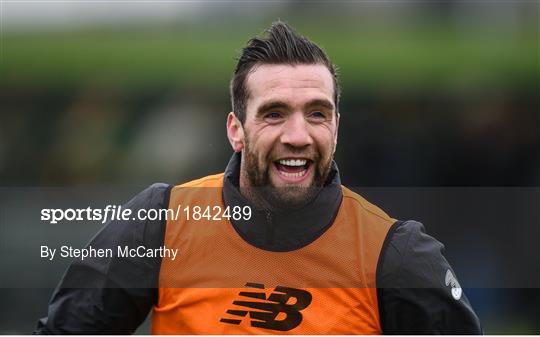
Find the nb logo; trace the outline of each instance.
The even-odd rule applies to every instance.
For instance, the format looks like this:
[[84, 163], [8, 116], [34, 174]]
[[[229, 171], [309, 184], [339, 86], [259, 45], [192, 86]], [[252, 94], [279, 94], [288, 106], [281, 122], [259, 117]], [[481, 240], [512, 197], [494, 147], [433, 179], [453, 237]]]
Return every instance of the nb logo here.
[[[280, 286], [277, 286], [267, 298], [264, 292], [252, 291], [241, 291], [238, 296], [245, 298], [256, 299], [259, 301], [239, 300], [232, 301], [234, 305], [255, 310], [226, 310], [227, 314], [243, 317], [249, 315], [251, 319], [250, 326], [281, 331], [288, 331], [298, 326], [301, 322], [303, 317], [300, 311], [311, 305], [312, 296], [308, 291]], [[237, 325], [241, 323], [242, 319], [232, 319], [222, 318], [219, 322]], [[256, 283], [248, 283], [244, 286], [264, 290], [264, 285]]]

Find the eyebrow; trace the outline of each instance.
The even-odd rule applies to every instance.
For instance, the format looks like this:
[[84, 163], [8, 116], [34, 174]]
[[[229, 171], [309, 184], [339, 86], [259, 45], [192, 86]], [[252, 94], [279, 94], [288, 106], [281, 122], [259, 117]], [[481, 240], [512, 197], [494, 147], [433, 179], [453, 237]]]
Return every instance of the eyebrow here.
[[[275, 109], [291, 109], [290, 105], [284, 102], [280, 101], [270, 101], [260, 106], [257, 110], [257, 114], [260, 115], [268, 111]], [[314, 107], [321, 107], [333, 110], [334, 108], [334, 104], [328, 100], [324, 99], [316, 99], [306, 103], [304, 106], [304, 109], [308, 109]]]
[[290, 107], [287, 103], [280, 101], [272, 101], [265, 103], [258, 108], [257, 110], [257, 114], [260, 115], [270, 110], [277, 109], [290, 109]]
[[321, 107], [326, 108], [332, 110], [334, 109], [334, 104], [331, 102], [325, 99], [316, 99], [311, 101], [310, 101], [304, 105], [304, 109], [307, 109], [313, 107]]

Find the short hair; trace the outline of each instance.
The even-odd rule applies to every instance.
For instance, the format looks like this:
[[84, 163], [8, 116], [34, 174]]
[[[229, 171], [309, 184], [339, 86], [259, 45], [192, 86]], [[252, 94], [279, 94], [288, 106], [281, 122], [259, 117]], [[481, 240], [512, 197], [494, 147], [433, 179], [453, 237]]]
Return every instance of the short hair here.
[[334, 90], [334, 101], [337, 114], [340, 94], [340, 88], [338, 80], [337, 68], [330, 60], [322, 49], [310, 40], [296, 32], [296, 31], [284, 22], [278, 21], [273, 23], [266, 31], [266, 37], [253, 37], [242, 50], [230, 85], [230, 92], [232, 104], [232, 110], [243, 125], [245, 121], [247, 102], [249, 95], [248, 89], [246, 83], [247, 76], [255, 66], [263, 64], [286, 64], [290, 65], [307, 64], [320, 64], [326, 66], [333, 78]]

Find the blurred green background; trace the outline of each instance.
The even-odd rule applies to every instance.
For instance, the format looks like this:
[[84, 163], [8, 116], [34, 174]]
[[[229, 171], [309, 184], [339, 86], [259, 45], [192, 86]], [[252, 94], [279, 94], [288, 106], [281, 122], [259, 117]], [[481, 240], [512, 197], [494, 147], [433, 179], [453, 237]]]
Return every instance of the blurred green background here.
[[[1, 1], [0, 80], [0, 187], [71, 186], [144, 186], [157, 181], [177, 183], [223, 170], [231, 153], [225, 134], [225, 118], [230, 109], [228, 85], [239, 50], [255, 35], [263, 32], [273, 20], [282, 19], [323, 47], [340, 70], [342, 93], [340, 137], [336, 157], [345, 185], [353, 186], [391, 187], [490, 186], [537, 188], [540, 182], [539, 35], [539, 1], [264, 1], [260, 2], [182, 1], [125, 1], [105, 2]], [[470, 298], [481, 317], [487, 333], [539, 334], [539, 284], [529, 289], [473, 289]], [[43, 310], [51, 289], [35, 289], [21, 301], [9, 305], [16, 314], [8, 315], [6, 306], [0, 307], [0, 333], [28, 333]], [[461, 236], [444, 232], [443, 224], [433, 224], [433, 230], [444, 243], [461, 240]], [[515, 261], [538, 261], [540, 253], [526, 258], [513, 251]], [[500, 236], [491, 237], [492, 247], [505, 247]], [[457, 257], [457, 268], [469, 258], [463, 253]], [[528, 230], [512, 241], [520, 245]], [[488, 225], [503, 229], [505, 223], [493, 223]], [[4, 238], [12, 234], [3, 230]]]

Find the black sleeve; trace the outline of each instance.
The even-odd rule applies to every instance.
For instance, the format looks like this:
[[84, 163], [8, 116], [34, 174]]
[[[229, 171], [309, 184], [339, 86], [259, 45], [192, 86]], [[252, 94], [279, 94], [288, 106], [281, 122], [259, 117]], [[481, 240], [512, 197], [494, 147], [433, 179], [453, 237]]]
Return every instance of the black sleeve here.
[[446, 259], [443, 255], [444, 247], [440, 242], [425, 233], [424, 227], [421, 223], [413, 221], [402, 222], [398, 221], [391, 228], [383, 245], [377, 269], [377, 290], [381, 325], [384, 334], [482, 334], [482, 329], [478, 318], [471, 306], [456, 278], [455, 273]]
[[[164, 244], [165, 221], [152, 221], [130, 220], [128, 221], [109, 221], [88, 245], [94, 248], [111, 248], [114, 253], [112, 257], [101, 257], [77, 259], [70, 265], [50, 300], [47, 317], [40, 319], [34, 334], [132, 334], [144, 320], [157, 299], [157, 290], [161, 258], [124, 257], [118, 258], [116, 254], [118, 246], [157, 248]], [[139, 194], [122, 207], [132, 209], [134, 217], [138, 209], [159, 209], [168, 207], [170, 186], [163, 184], [154, 184]]]

